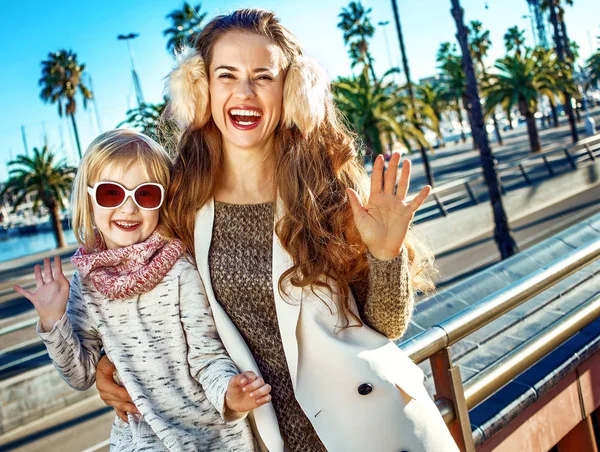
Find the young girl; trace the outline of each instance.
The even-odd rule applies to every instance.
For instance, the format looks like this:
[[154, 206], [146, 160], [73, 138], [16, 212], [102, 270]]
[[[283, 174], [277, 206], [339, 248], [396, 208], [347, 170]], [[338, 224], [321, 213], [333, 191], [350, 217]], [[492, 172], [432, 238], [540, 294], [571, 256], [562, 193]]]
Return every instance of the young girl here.
[[70, 386], [78, 390], [88, 389], [95, 382], [95, 370], [102, 348], [116, 367], [119, 379], [139, 411], [139, 415], [128, 414], [128, 423], [115, 419], [110, 441], [110, 450], [231, 451], [255, 450], [252, 435], [245, 413], [270, 401], [270, 386], [252, 372], [240, 373], [227, 355], [218, 336], [201, 280], [195, 268], [182, 255], [182, 242], [170, 238], [163, 221], [164, 197], [169, 181], [170, 158], [154, 140], [132, 130], [118, 129], [103, 134], [95, 139], [81, 161], [73, 191], [73, 225], [80, 247], [71, 260], [77, 270], [69, 284], [62, 271], [60, 258], [56, 257], [53, 270], [47, 258], [42, 269], [35, 265], [36, 290], [32, 292], [15, 285], [16, 290], [32, 302], [40, 317], [38, 331], [57, 370]]

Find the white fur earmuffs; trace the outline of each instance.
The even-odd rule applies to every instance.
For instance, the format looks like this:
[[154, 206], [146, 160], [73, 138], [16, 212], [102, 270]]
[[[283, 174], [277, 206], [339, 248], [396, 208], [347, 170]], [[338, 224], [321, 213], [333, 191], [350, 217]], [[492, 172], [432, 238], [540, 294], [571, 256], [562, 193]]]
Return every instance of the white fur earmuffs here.
[[207, 72], [202, 57], [192, 47], [184, 47], [175, 55], [177, 64], [167, 77], [167, 88], [170, 100], [167, 114], [176, 121], [180, 127], [187, 127], [192, 124], [198, 128], [206, 124], [210, 118], [209, 89]]
[[297, 56], [289, 67], [284, 85], [283, 102], [283, 122], [288, 128], [295, 124], [302, 134], [306, 137], [321, 124], [325, 117], [325, 105], [328, 94], [328, 78], [324, 70], [317, 62], [310, 58], [302, 56]]
[[[305, 137], [317, 128], [325, 118], [325, 105], [328, 94], [328, 78], [321, 66], [312, 59], [302, 56], [297, 56], [289, 67], [284, 84], [283, 95], [283, 107], [282, 122], [287, 127], [296, 126]], [[176, 66], [167, 77], [167, 87], [170, 100], [168, 114], [182, 127], [192, 126], [199, 128], [206, 124], [210, 118], [210, 97], [207, 72], [203, 59], [193, 48], [185, 47], [176, 53]]]

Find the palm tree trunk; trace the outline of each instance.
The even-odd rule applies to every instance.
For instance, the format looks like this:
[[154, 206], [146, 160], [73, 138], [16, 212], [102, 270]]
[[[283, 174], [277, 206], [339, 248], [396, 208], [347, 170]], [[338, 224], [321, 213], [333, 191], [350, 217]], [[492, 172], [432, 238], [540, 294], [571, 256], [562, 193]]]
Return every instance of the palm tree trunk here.
[[[462, 98], [463, 106], [467, 113], [467, 116], [471, 130], [472, 141], [473, 145], [473, 150], [479, 150], [477, 139], [476, 141], [473, 131], [475, 127], [472, 113], [472, 109], [469, 104], [469, 99], [465, 92]], [[487, 136], [487, 130], [484, 130]]]
[[461, 131], [461, 139], [464, 144], [466, 141], [466, 136], [464, 132], [464, 119], [463, 117], [461, 108], [458, 100], [456, 100], [456, 108], [455, 110], [457, 114]]
[[503, 204], [500, 189], [500, 179], [496, 169], [497, 162], [492, 153], [485, 128], [484, 119], [474, 70], [468, 42], [467, 30], [464, 24], [464, 13], [458, 0], [451, 0], [452, 7], [451, 11], [457, 26], [457, 37], [461, 47], [463, 66], [466, 78], [466, 92], [472, 111], [474, 128], [472, 132], [479, 146], [481, 162], [491, 201], [495, 222], [495, 228], [494, 237], [503, 260], [515, 254], [518, 250], [515, 240], [512, 236]]
[[439, 125], [440, 124], [442, 120], [442, 116], [439, 112], [435, 111], [434, 112], [438, 122], [438, 126], [436, 132], [439, 142], [439, 146], [440, 148], [444, 148], [446, 146], [444, 138]]
[[[396, 0], [392, 0], [392, 5], [394, 17], [399, 43], [403, 66], [404, 71], [407, 81], [407, 86], [411, 107], [415, 113], [416, 120], [414, 125], [421, 133], [422, 131], [418, 123], [418, 115], [415, 108], [414, 93], [410, 73], [410, 69], [407, 58], [405, 48], [399, 13]], [[424, 146], [420, 145], [421, 153], [425, 172], [427, 176], [429, 185], [435, 187], [433, 175], [426, 150]]]
[[[575, 63], [574, 58], [570, 45], [570, 41], [568, 37], [566, 26], [564, 19], [564, 9], [563, 12], [558, 18], [559, 23], [566, 55], [568, 56], [570, 69], [573, 70], [574, 64]], [[581, 110], [576, 98], [576, 102], [575, 111], [577, 123], [582, 121]]]
[[66, 246], [63, 231], [62, 224], [60, 220], [60, 208], [59, 204], [55, 202], [45, 204], [49, 211], [57, 248], [63, 248]]
[[497, 141], [499, 145], [503, 145], [502, 137], [501, 137], [499, 125], [496, 117], [495, 112], [492, 112], [492, 118], [494, 126], [496, 137]]
[[[497, 119], [495, 113], [495, 107], [493, 111], [492, 109], [492, 115], [491, 115], [493, 123], [497, 141], [499, 145], [502, 145], [503, 143]], [[486, 71], [484, 62], [483, 61], [480, 57], [479, 62], [484, 79], [487, 80], [488, 78], [487, 71]]]
[[550, 104], [551, 112], [553, 120], [553, 127], [555, 128], [559, 127], [559, 120], [557, 111], [556, 107], [553, 102], [549, 99], [550, 100]]
[[374, 67], [373, 63], [372, 58], [369, 52], [367, 50], [367, 58], [371, 75], [373, 78], [373, 82], [374, 84], [377, 80], [376, 75], [374, 71]]
[[[561, 36], [556, 11], [556, 0], [549, 0], [550, 20], [554, 29], [554, 37], [558, 59], [561, 63], [565, 63], [565, 53], [563, 36]], [[571, 103], [571, 97], [568, 93], [564, 92], [563, 93], [565, 99], [564, 108], [566, 115], [567, 113], [573, 143], [578, 142], [578, 133]]]
[[528, 132], [531, 149], [532, 153], [536, 153], [541, 151], [541, 147], [539, 139], [539, 136], [536, 123], [535, 118], [533, 113], [528, 112], [525, 115]]
[[505, 113], [508, 121], [510, 130], [514, 130], [514, 127], [512, 123], [512, 116], [511, 109], [510, 107], [505, 110]]
[[74, 113], [69, 113], [69, 115], [71, 119], [77, 147], [78, 151], [79, 158], [81, 159], [82, 157], [81, 147], [78, 133], [78, 129], [76, 123], [74, 115]]

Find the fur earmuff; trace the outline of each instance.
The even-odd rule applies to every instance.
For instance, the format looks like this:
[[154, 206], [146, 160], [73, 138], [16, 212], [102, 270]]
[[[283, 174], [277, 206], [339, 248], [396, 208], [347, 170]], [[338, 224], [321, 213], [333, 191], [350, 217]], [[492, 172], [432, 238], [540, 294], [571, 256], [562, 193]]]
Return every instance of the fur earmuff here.
[[202, 57], [192, 47], [183, 47], [176, 55], [176, 66], [167, 77], [167, 89], [170, 100], [168, 108], [168, 115], [176, 121], [180, 127], [187, 127], [191, 125], [198, 128], [203, 126], [210, 119], [210, 107], [209, 102], [210, 98], [207, 72]]
[[289, 67], [284, 85], [283, 100], [283, 122], [288, 128], [295, 124], [305, 137], [321, 124], [325, 116], [325, 105], [329, 83], [328, 78], [324, 70], [315, 60], [302, 56], [297, 56]]

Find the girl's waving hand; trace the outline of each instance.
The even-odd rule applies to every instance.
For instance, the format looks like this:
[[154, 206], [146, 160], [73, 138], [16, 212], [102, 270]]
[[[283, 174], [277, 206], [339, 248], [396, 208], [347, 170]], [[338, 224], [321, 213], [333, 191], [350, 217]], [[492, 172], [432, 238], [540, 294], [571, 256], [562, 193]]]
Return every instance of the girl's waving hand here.
[[40, 322], [44, 332], [51, 331], [55, 323], [59, 321], [63, 316], [65, 312], [68, 300], [70, 285], [62, 270], [62, 264], [59, 256], [54, 257], [54, 270], [52, 267], [49, 258], [44, 259], [44, 265], [43, 273], [40, 265], [35, 265], [34, 270], [36, 286], [36, 290], [32, 292], [18, 285], [13, 286], [14, 290], [21, 294], [33, 304], [40, 318]]

